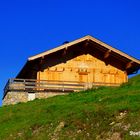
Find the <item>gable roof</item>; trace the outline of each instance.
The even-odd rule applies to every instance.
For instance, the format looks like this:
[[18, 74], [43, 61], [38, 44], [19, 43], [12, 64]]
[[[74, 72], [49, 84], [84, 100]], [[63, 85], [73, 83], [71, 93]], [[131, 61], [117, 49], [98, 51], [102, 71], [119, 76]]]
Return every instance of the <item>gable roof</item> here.
[[23, 75], [26, 75], [26, 72], [30, 70], [27, 69], [33, 66], [35, 61], [41, 60], [41, 59], [57, 52], [63, 50], [67, 49], [73, 46], [75, 47], [79, 46], [76, 44], [80, 44], [80, 43], [85, 45], [86, 43], [90, 44], [90, 49], [94, 48], [99, 49], [104, 52], [108, 52], [117, 58], [120, 62], [123, 61], [123, 63], [124, 61], [126, 68], [128, 64], [128, 69], [127, 73], [130, 74], [131, 74], [139, 70], [140, 68], [140, 60], [137, 59], [117, 49], [112, 47], [113, 46], [108, 45], [105, 43], [89, 35], [86, 36], [71, 42], [67, 43], [55, 48], [44, 52], [28, 58], [28, 60], [22, 69], [17, 76], [17, 78], [23, 78]]
[[136, 63], [140, 64], [140, 60], [135, 59], [137, 58], [132, 57], [121, 51], [117, 49], [116, 49], [109, 45], [89, 35], [86, 36], [76, 40], [69, 43], [67, 43], [65, 44], [50, 50], [44, 52], [28, 58], [28, 61], [31, 61], [41, 57], [43, 57], [50, 54], [55, 52], [69, 47], [76, 44], [87, 40], [87, 41], [91, 41], [96, 43], [102, 46], [102, 47], [107, 49], [118, 54], [120, 54], [120, 55], [125, 57], [132, 61], [136, 62]]

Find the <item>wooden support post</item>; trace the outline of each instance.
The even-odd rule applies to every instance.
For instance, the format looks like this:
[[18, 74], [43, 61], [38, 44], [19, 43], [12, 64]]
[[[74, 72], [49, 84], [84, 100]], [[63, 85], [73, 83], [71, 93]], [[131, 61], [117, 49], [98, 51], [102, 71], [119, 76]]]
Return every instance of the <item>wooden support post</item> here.
[[128, 82], [128, 75], [127, 77], [128, 74], [126, 69], [124, 72], [124, 83], [127, 82]]

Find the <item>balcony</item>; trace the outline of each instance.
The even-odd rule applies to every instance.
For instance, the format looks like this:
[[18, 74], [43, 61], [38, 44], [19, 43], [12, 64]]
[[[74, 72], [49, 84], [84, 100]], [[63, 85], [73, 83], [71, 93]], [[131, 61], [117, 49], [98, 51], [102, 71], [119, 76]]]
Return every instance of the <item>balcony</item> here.
[[113, 83], [103, 83], [99, 82], [91, 83], [85, 83], [74, 81], [59, 81], [43, 80], [26, 79], [9, 79], [4, 89], [4, 92], [3, 99], [7, 93], [7, 92], [14, 91], [21, 92], [19, 91], [30, 92], [47, 92], [47, 91], [68, 92], [80, 91], [88, 89], [93, 87], [104, 86], [118, 86], [121, 84]]
[[85, 88], [85, 83], [81, 83], [73, 81], [60, 81], [42, 80], [26, 79], [9, 79], [4, 89], [4, 96], [8, 93], [6, 92], [13, 91], [18, 91], [35, 92], [41, 92], [52, 91], [69, 92], [85, 90], [86, 86]]

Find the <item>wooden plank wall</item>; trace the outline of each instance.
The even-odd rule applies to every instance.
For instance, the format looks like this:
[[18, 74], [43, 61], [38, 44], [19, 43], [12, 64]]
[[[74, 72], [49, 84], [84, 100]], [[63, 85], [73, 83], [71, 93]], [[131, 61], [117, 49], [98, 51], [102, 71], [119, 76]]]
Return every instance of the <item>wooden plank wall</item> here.
[[102, 61], [96, 58], [89, 54], [83, 54], [85, 55], [77, 56], [77, 57], [60, 64], [44, 69], [44, 71], [38, 71], [37, 74], [37, 79], [40, 80], [54, 80], [67, 81], [71, 81], [88, 82], [95, 82], [114, 83], [123, 83], [127, 82], [127, 75], [125, 72], [110, 65], [107, 65]]

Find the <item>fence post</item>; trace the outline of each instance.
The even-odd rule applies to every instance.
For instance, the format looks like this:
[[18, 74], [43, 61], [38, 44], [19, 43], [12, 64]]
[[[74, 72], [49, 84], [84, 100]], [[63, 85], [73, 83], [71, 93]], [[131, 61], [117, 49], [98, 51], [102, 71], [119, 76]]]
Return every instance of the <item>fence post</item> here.
[[62, 87], [63, 89], [62, 89], [64, 93], [64, 81], [62, 83]]

